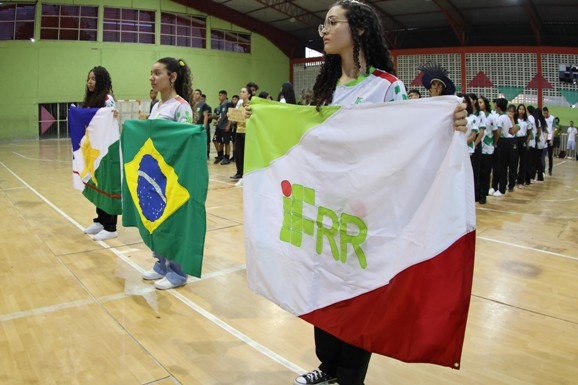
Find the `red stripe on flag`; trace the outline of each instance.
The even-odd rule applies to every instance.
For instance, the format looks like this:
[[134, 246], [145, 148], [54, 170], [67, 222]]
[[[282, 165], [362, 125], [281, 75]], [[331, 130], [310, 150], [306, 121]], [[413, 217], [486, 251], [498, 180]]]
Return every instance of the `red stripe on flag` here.
[[354, 298], [334, 304], [301, 316], [305, 320], [346, 342], [373, 352], [408, 362], [430, 363], [459, 369], [471, 293], [474, 263], [476, 231], [472, 231], [459, 239], [442, 253], [431, 259], [411, 267], [398, 274], [385, 286]]

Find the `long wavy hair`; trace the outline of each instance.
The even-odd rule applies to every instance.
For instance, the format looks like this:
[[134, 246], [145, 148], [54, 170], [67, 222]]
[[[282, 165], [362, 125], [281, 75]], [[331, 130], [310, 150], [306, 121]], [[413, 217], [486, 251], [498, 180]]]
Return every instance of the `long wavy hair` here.
[[[373, 8], [366, 4], [356, 0], [339, 0], [332, 6], [339, 6], [344, 9], [353, 42], [353, 57], [357, 72], [361, 70], [359, 56], [362, 52], [367, 66], [365, 70], [367, 75], [371, 66], [395, 75], [394, 64], [389, 50], [385, 42], [383, 29], [379, 17]], [[341, 62], [341, 56], [324, 53], [324, 62], [317, 77], [313, 90], [312, 104], [318, 107], [332, 103], [337, 82], [342, 75]]]
[[156, 61], [165, 65], [169, 76], [173, 73], [178, 74], [173, 86], [177, 94], [188, 102], [192, 107], [193, 103], [193, 95], [192, 74], [190, 68], [183, 59], [177, 59], [170, 57], [165, 57]]
[[96, 66], [90, 70], [87, 76], [87, 82], [91, 72], [93, 72], [95, 76], [95, 90], [91, 92], [86, 84], [85, 98], [83, 104], [84, 108], [98, 108], [105, 107], [105, 104], [108, 94], [113, 95], [112, 82], [109, 72], [103, 66]]
[[296, 104], [296, 99], [294, 90], [293, 85], [289, 82], [285, 82], [282, 84], [282, 88], [278, 98], [280, 101], [281, 97], [285, 98], [287, 104]]

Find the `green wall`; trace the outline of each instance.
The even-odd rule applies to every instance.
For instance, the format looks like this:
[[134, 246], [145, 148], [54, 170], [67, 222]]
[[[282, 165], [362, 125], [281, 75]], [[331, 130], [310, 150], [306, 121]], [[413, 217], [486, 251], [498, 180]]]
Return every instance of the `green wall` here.
[[[91, 42], [80, 42], [39, 40], [40, 24], [40, 4], [36, 16], [36, 42], [24, 41], [0, 41], [0, 80], [3, 90], [0, 94], [0, 140], [38, 138], [38, 104], [83, 100], [87, 74], [93, 66], [102, 65], [110, 72], [116, 99], [136, 99], [147, 100], [150, 88], [149, 77], [151, 67], [158, 58], [170, 56], [184, 59], [190, 65], [193, 75], [193, 86], [202, 90], [207, 96], [208, 103], [214, 108], [218, 103], [218, 90], [225, 89], [231, 95], [236, 94], [249, 80], [258, 83], [261, 91], [265, 90], [276, 96], [283, 82], [289, 80], [289, 58], [263, 36], [252, 34], [251, 54], [243, 54], [206, 49], [181, 48], [161, 45]], [[44, 3], [96, 5], [198, 14], [195, 10], [164, 0], [128, 0], [64, 1], [52, 0]], [[226, 21], [208, 17], [206, 26], [243, 32], [247, 31]], [[157, 12], [157, 42], [160, 42], [160, 12]], [[99, 41], [103, 33], [99, 29]]]

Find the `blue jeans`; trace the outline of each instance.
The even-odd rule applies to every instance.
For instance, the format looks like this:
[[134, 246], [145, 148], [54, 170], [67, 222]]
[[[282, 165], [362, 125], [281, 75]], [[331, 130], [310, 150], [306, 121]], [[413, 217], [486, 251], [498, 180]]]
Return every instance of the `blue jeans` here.
[[153, 251], [153, 256], [158, 259], [153, 268], [153, 270], [160, 274], [164, 275], [173, 285], [184, 285], [187, 281], [187, 275], [182, 271], [181, 266], [177, 263], [169, 260], [165, 257]]

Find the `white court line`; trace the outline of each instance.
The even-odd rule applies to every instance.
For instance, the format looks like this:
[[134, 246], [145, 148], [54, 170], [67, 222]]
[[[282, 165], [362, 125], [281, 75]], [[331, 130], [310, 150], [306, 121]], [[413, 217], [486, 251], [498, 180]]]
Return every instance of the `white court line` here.
[[[560, 216], [552, 217], [551, 215], [547, 214], [533, 214], [525, 212], [519, 212], [507, 210], [501, 210], [479, 207], [476, 208], [479, 210], [484, 211], [501, 213], [506, 214], [518, 215], [531, 216], [547, 218], [558, 219], [577, 219], [578, 217], [578, 216]], [[542, 200], [539, 202], [551, 202], [553, 201], [548, 201]]]
[[72, 161], [70, 160], [65, 160], [67, 161], [61, 160], [57, 160], [38, 158], [32, 158], [21, 154], [17, 152], [12, 152], [16, 155], [24, 159], [29, 160], [37, 161], [50, 162], [55, 162], [68, 163], [72, 164]]
[[[196, 304], [175, 290], [166, 290], [168, 292], [187, 306], [240, 340], [250, 346], [270, 359], [282, 365], [297, 374], [301, 374], [307, 371], [255, 341], [249, 337]], [[4, 163], [0, 161], [1, 165], [25, 186], [42, 200], [79, 229], [83, 230], [82, 226], [42, 195], [10, 169]], [[115, 248], [111, 248], [104, 241], [96, 241], [102, 246], [113, 252], [119, 258], [142, 274], [145, 270], [127, 257], [121, 252]]]
[[0, 191], [6, 191], [19, 190], [23, 190], [27, 188], [23, 187], [14, 187], [12, 188], [6, 188], [0, 189]]
[[63, 309], [74, 308], [80, 306], [89, 305], [94, 303], [93, 298], [88, 300], [82, 300], [59, 304], [51, 306], [44, 307], [18, 312], [0, 315], [0, 322], [2, 322], [30, 316], [44, 314], [53, 312], [58, 311]]
[[497, 240], [489, 238], [478, 236], [477, 239], [479, 239], [487, 241], [501, 244], [513, 247], [529, 250], [537, 252], [551, 255], [564, 258], [578, 261], [578, 257], [570, 256], [562, 254], [534, 248], [522, 245]]

